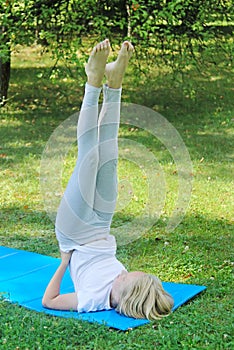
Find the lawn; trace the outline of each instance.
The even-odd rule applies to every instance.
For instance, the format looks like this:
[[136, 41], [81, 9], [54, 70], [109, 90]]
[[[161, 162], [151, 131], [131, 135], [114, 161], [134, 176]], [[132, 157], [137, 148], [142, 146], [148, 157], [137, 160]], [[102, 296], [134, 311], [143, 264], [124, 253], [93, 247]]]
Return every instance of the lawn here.
[[[162, 170], [165, 182], [165, 202], [159, 219], [139, 239], [119, 247], [118, 256], [129, 270], [142, 270], [157, 274], [162, 280], [207, 285], [206, 291], [165, 319], [125, 332], [121, 332], [98, 325], [78, 321], [55, 318], [33, 312], [0, 300], [0, 314], [1, 318], [0, 339], [0, 349], [96, 349], [147, 349], [233, 349], [233, 245], [233, 123], [234, 113], [232, 77], [229, 66], [220, 68], [208, 65], [200, 72], [191, 67], [184, 82], [164, 67], [153, 68], [147, 76], [133, 74], [129, 68], [123, 92], [123, 101], [148, 107], [162, 114], [179, 133], [190, 155], [193, 168], [191, 175], [193, 183], [189, 206], [182, 220], [174, 230], [168, 232], [166, 226], [175, 206], [178, 187], [178, 174], [175, 162], [167, 147], [151, 134], [141, 128], [121, 125], [120, 136], [143, 145], [157, 160]], [[1, 222], [0, 245], [23, 249], [53, 256], [59, 256], [53, 225], [46, 212], [40, 187], [40, 163], [45, 146], [51, 134], [62, 122], [79, 109], [82, 99], [85, 72], [77, 70], [71, 79], [65, 75], [66, 69], [61, 65], [55, 74], [51, 70], [53, 63], [48, 54], [42, 55], [39, 47], [34, 47], [17, 49], [12, 58], [12, 71], [8, 102], [1, 110]], [[140, 163], [119, 158], [119, 176], [122, 185], [121, 196], [124, 205], [119, 207], [113, 221], [113, 228], [130, 221], [141, 214], [148, 199], [147, 180]], [[74, 145], [66, 157], [62, 182], [64, 187], [75, 160], [76, 149]]]

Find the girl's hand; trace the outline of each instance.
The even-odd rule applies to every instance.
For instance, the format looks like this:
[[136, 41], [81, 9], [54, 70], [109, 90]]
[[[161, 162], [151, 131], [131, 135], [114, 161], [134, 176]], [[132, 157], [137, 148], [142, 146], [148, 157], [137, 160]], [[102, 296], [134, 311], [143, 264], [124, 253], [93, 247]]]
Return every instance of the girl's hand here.
[[68, 252], [68, 253], [61, 251], [60, 250], [61, 255], [61, 259], [63, 264], [67, 266], [68, 265], [72, 255], [73, 251]]

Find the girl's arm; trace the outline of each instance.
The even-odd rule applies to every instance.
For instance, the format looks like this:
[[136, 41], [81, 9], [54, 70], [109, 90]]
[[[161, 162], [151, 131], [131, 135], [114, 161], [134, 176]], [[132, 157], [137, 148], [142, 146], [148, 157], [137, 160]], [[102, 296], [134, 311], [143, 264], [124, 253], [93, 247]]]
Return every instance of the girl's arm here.
[[76, 293], [60, 294], [60, 290], [61, 282], [66, 270], [70, 260], [72, 252], [67, 253], [61, 252], [61, 256], [62, 260], [58, 268], [49, 283], [45, 291], [42, 301], [43, 306], [50, 309], [65, 310], [77, 310], [78, 302], [77, 295]]

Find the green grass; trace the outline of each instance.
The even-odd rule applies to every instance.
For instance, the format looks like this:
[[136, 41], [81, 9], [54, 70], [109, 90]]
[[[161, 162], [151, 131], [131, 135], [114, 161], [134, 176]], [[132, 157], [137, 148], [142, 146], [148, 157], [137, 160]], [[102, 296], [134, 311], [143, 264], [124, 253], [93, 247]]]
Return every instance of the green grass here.
[[[232, 81], [229, 69], [208, 67], [199, 73], [191, 68], [185, 82], [172, 78], [172, 74], [164, 67], [152, 69], [149, 77], [137, 77], [129, 71], [123, 94], [124, 101], [141, 104], [156, 110], [166, 117], [179, 132], [190, 153], [193, 165], [193, 189], [189, 208], [179, 226], [171, 233], [166, 232], [166, 223], [175, 205], [177, 182], [176, 167], [167, 149], [157, 140], [144, 131], [121, 127], [120, 134], [145, 145], [155, 155], [164, 171], [167, 188], [166, 203], [159, 221], [143, 236], [130, 244], [119, 247], [118, 256], [130, 270], [139, 269], [154, 273], [164, 280], [207, 285], [206, 291], [165, 319], [127, 332], [121, 332], [98, 325], [71, 320], [61, 319], [39, 314], [8, 303], [0, 299], [0, 314], [1, 320], [0, 349], [101, 349], [166, 349], [233, 349], [233, 221], [233, 130], [232, 126], [234, 115]], [[84, 80], [84, 72], [76, 72], [77, 78], [65, 78], [65, 67], [60, 66], [60, 73], [49, 80], [53, 64], [48, 55], [41, 56], [38, 47], [21, 49], [13, 55], [9, 102], [1, 111], [1, 148], [0, 152], [1, 170], [1, 223], [0, 244], [54, 256], [59, 255], [52, 223], [45, 212], [39, 184], [41, 155], [48, 139], [55, 128], [79, 108], [82, 99]], [[145, 180], [139, 168], [121, 158], [119, 165], [119, 177], [133, 186], [135, 196], [125, 208], [116, 213], [113, 223], [114, 227], [129, 220], [142, 211], [146, 199]], [[73, 148], [67, 158], [64, 174], [64, 184], [72, 169], [76, 152]]]

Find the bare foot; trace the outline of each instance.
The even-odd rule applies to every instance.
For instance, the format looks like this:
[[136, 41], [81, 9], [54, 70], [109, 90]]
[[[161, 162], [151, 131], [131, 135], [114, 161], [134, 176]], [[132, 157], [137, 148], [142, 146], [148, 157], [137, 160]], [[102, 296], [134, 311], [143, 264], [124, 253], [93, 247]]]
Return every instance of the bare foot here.
[[122, 86], [122, 82], [125, 71], [128, 65], [128, 62], [133, 53], [134, 49], [131, 43], [127, 41], [125, 41], [122, 45], [122, 46], [120, 50], [116, 61], [109, 63], [106, 65], [105, 74], [107, 79], [107, 83], [110, 88], [118, 89]]
[[85, 67], [86, 74], [88, 79], [87, 82], [91, 85], [96, 87], [100, 87], [103, 79], [106, 65], [107, 58], [109, 54], [110, 50], [110, 44], [108, 39], [105, 39], [105, 40], [101, 42], [94, 47], [90, 56], [88, 62]]

